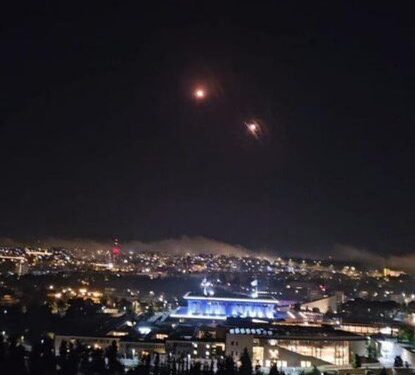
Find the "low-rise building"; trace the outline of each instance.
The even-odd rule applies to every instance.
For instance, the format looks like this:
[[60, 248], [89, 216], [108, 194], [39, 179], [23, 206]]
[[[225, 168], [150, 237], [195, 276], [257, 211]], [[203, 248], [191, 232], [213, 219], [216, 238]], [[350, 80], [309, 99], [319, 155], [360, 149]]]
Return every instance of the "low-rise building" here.
[[292, 367], [299, 368], [310, 367], [314, 365], [319, 366], [324, 364], [349, 365], [355, 354], [364, 355], [366, 346], [366, 338], [351, 333], [335, 330], [330, 327], [284, 326], [280, 326], [276, 328], [231, 328], [226, 337], [226, 354], [231, 356], [237, 362], [246, 347], [254, 365], [269, 367], [274, 361], [280, 368]]

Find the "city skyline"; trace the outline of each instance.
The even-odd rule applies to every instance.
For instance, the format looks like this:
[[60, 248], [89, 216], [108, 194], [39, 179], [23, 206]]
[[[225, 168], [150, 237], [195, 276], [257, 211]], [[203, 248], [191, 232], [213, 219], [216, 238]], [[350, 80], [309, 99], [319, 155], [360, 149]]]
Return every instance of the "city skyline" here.
[[127, 1], [5, 2], [0, 34], [0, 373], [19, 375], [415, 375], [415, 155], [414, 100], [415, 78], [414, 7], [409, 4], [320, 1], [149, 1]]

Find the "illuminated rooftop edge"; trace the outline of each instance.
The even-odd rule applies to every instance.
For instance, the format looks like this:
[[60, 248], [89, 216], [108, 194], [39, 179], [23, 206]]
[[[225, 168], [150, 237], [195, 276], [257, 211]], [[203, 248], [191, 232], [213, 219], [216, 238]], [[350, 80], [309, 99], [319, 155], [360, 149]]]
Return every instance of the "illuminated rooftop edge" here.
[[223, 316], [211, 315], [200, 315], [182, 314], [178, 314], [172, 313], [170, 316], [174, 318], [179, 318], [196, 319], [215, 320], [226, 320], [227, 318], [226, 316], [222, 315]]
[[229, 298], [225, 297], [205, 296], [192, 296], [188, 292], [183, 298], [187, 300], [198, 300], [215, 301], [234, 302], [255, 303], [274, 304], [279, 305], [280, 301], [272, 299], [268, 299], [246, 298]]

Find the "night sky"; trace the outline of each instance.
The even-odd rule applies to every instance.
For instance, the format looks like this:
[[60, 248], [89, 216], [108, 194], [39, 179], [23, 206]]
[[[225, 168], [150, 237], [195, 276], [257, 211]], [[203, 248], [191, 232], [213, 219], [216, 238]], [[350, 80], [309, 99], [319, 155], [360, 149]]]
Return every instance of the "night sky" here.
[[[68, 2], [12, 4], [2, 15], [0, 72], [0, 161], [1, 165], [0, 236], [19, 239], [51, 237], [105, 239], [118, 235], [123, 242], [135, 239], [146, 241], [196, 234], [249, 247], [315, 251], [341, 244], [362, 247], [384, 254], [400, 254], [412, 251], [415, 240], [415, 163], [414, 138], [415, 30], [412, 9], [388, 2], [389, 8], [378, 2], [365, 2], [263, 1], [239, 2], [160, 1], [150, 9], [144, 1]], [[265, 131], [258, 140], [248, 133], [244, 122], [256, 118]], [[208, 90], [205, 100], [195, 100], [191, 93], [200, 85]]]

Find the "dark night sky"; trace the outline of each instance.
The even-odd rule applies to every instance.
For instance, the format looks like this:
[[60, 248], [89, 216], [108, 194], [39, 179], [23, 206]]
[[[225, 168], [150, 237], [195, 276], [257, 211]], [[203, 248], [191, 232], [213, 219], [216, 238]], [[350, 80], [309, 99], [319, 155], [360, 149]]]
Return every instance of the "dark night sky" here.
[[[412, 8], [383, 7], [378, 1], [369, 6], [361, 2], [266, 1], [236, 2], [160, 1], [158, 7], [145, 8], [144, 1], [70, 2], [19, 5], [2, 12], [0, 114], [1, 165], [0, 236], [18, 238], [64, 237], [111, 238], [115, 233], [123, 240], [140, 239], [146, 241], [185, 235], [202, 235], [247, 246], [310, 250], [328, 248], [340, 243], [374, 250], [386, 254], [411, 252], [414, 242], [415, 206], [414, 137], [415, 31]], [[268, 131], [259, 142], [248, 135], [243, 122], [252, 117], [260, 119]], [[191, 94], [197, 84], [207, 85], [210, 94], [203, 103], [196, 103]]]

